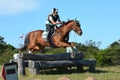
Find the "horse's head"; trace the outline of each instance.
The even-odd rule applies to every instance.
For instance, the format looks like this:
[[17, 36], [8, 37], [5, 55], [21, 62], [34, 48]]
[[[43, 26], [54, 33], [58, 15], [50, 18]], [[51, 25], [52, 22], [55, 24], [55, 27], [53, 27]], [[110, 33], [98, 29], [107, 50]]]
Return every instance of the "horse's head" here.
[[71, 22], [73, 22], [72, 29], [74, 31], [79, 35], [82, 35], [82, 31], [81, 26], [79, 20], [76, 19]]
[[80, 21], [76, 19], [74, 20], [69, 20], [66, 22], [62, 22], [64, 23], [60, 26], [61, 27], [57, 29], [56, 32], [61, 32], [59, 31], [64, 32], [71, 31], [71, 30], [75, 31], [78, 35], [82, 35], [82, 31], [81, 26], [79, 22]]

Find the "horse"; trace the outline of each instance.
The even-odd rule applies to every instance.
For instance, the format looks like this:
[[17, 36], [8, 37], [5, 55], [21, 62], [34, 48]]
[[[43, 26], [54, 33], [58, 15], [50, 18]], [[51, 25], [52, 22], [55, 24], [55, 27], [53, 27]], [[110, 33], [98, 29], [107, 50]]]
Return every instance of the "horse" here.
[[69, 37], [68, 39], [69, 34], [72, 30], [79, 35], [82, 35], [82, 31], [81, 26], [78, 20], [70, 20], [66, 22], [63, 23], [65, 24], [63, 24], [55, 30], [54, 34], [51, 39], [52, 43], [52, 45], [50, 42], [46, 42], [46, 40], [42, 38], [42, 33], [43, 35], [44, 30], [38, 30], [32, 31], [27, 34], [25, 39], [24, 41], [24, 45], [21, 49], [20, 47], [20, 50], [25, 50], [27, 47], [29, 51], [29, 53], [33, 53], [35, 51], [39, 51], [45, 48], [46, 47], [52, 47], [53, 44], [55, 47], [55, 48], [64, 47], [66, 48], [66, 52], [72, 53], [71, 56], [72, 58], [73, 56], [74, 51], [72, 51], [77, 49], [75, 45], [73, 44], [75, 43], [69, 42], [68, 43]]

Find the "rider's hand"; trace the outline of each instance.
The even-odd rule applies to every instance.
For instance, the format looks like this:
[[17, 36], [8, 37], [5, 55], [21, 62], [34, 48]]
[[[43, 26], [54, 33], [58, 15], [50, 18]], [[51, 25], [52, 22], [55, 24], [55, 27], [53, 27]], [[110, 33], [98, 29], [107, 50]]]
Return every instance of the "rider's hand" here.
[[62, 24], [62, 22], [59, 22], [59, 24]]
[[62, 20], [61, 24], [65, 24], [64, 20], [63, 22]]
[[57, 22], [56, 24], [61, 24], [61, 22]]
[[64, 22], [66, 21], [62, 21], [62, 24], [66, 23]]

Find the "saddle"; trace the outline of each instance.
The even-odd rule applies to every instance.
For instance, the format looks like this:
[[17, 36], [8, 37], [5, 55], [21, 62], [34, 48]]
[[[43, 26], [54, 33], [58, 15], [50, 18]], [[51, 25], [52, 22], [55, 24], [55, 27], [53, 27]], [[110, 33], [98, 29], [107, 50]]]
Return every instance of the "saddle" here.
[[[42, 38], [46, 40], [47, 41], [48, 32], [46, 31], [45, 30], [42, 34]], [[48, 42], [52, 45], [51, 46], [55, 48], [56, 47], [53, 42], [52, 40], [52, 36], [56, 35], [56, 33], [54, 32], [51, 37], [50, 41]], [[64, 41], [67, 42], [68, 42], [69, 38], [69, 34], [68, 33], [65, 37]]]
[[[42, 38], [46, 40], [47, 41], [48, 32], [46, 31], [45, 30], [42, 34]], [[56, 47], [53, 42], [52, 39], [52, 37], [49, 42], [54, 49]], [[51, 37], [55, 34], [53, 32], [53, 35]]]

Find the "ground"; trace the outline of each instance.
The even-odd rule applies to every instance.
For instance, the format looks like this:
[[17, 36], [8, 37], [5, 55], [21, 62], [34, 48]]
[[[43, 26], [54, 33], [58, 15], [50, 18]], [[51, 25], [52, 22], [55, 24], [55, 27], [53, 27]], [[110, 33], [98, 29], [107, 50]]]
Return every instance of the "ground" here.
[[[65, 71], [61, 72], [63, 71], [50, 70], [42, 71], [40, 75], [33, 75], [29, 73], [28, 68], [27, 71], [27, 75], [25, 76], [19, 76], [19, 80], [57, 80], [62, 77], [67, 77], [71, 80], [85, 80], [90, 77], [93, 77], [97, 79], [98, 80], [119, 80], [120, 78], [120, 66], [117, 66], [113, 67], [97, 67], [95, 72], [93, 73], [88, 72], [87, 70], [84, 72], [79, 72], [74, 69], [73, 70]], [[1, 76], [0, 79], [1, 80], [2, 80]], [[1, 66], [0, 69], [1, 71]]]

